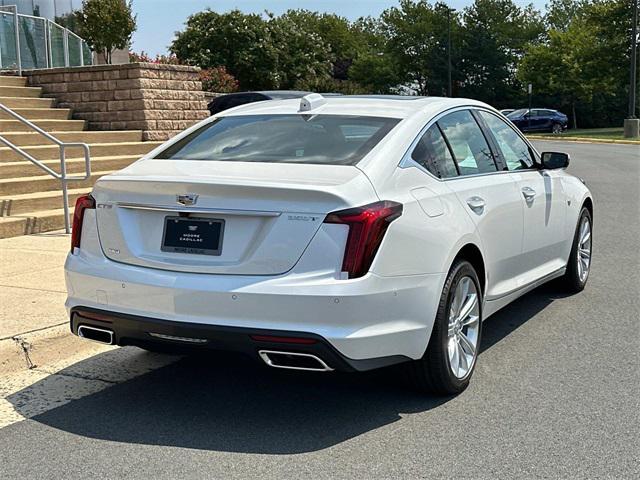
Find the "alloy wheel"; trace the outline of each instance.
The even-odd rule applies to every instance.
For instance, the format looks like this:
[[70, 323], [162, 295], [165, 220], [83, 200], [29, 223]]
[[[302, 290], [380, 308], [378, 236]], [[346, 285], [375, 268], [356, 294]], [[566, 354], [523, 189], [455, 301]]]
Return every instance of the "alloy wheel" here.
[[591, 225], [588, 217], [584, 216], [580, 224], [578, 238], [577, 259], [578, 275], [581, 282], [585, 282], [589, 272], [591, 261], [592, 240], [591, 237]]
[[476, 286], [471, 277], [465, 276], [458, 281], [450, 307], [448, 327], [448, 338], [447, 349], [450, 369], [455, 377], [459, 379], [465, 378], [472, 370], [476, 360], [480, 325], [480, 300]]

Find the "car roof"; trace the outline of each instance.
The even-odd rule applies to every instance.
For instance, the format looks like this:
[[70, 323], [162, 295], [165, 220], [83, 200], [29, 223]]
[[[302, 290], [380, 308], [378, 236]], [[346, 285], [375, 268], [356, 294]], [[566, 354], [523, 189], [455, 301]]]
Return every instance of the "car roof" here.
[[[419, 112], [434, 114], [440, 111], [461, 106], [481, 106], [491, 108], [487, 104], [474, 100], [461, 98], [408, 96], [392, 95], [346, 95], [342, 96], [330, 96], [324, 97], [324, 104], [306, 113], [311, 114], [376, 116], [398, 118], [407, 118]], [[300, 114], [300, 99], [287, 99], [253, 103], [243, 105], [221, 112], [218, 116], [251, 115], [278, 114]]]

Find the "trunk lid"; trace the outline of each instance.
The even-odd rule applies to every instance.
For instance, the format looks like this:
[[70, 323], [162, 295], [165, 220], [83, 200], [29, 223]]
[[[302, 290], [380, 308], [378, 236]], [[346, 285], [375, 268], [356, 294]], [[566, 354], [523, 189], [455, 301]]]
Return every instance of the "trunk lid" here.
[[[294, 266], [329, 212], [368, 203], [378, 199], [368, 178], [357, 167], [345, 166], [168, 160], [142, 160], [115, 174], [101, 178], [96, 184], [93, 194], [96, 200], [99, 239], [104, 253], [108, 258], [122, 263], [181, 272], [250, 275], [275, 275], [284, 273]], [[181, 251], [167, 251], [164, 237], [168, 222], [177, 222], [181, 217], [190, 219], [185, 224], [192, 224], [194, 218], [222, 224], [220, 251], [215, 254], [185, 253]], [[196, 198], [195, 204], [186, 206], [177, 202], [178, 196]]]

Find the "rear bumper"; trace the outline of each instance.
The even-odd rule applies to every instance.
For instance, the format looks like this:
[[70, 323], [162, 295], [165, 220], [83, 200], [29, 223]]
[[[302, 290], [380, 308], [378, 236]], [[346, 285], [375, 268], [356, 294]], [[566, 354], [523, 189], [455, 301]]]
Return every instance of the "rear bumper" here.
[[[306, 332], [277, 331], [236, 327], [229, 327], [162, 320], [89, 308], [78, 307], [71, 310], [70, 325], [72, 333], [78, 335], [78, 327], [92, 327], [113, 332], [113, 344], [121, 346], [135, 346], [152, 349], [157, 346], [178, 352], [196, 352], [206, 350], [212, 350], [243, 353], [256, 360], [260, 359], [258, 352], [263, 350], [310, 354], [320, 359], [332, 370], [349, 372], [370, 370], [411, 360], [403, 355], [357, 360], [348, 358], [339, 352], [321, 336]], [[304, 339], [308, 343], [298, 344], [277, 340], [282, 337]]]
[[70, 315], [78, 309], [91, 309], [118, 315], [118, 327], [143, 333], [127, 333], [123, 338], [150, 341], [148, 321], [170, 332], [185, 330], [185, 338], [209, 332], [210, 345], [223, 350], [232, 344], [214, 342], [220, 332], [232, 331], [253, 332], [290, 332], [314, 336], [345, 359], [356, 361], [392, 357], [420, 358], [426, 349], [433, 324], [445, 274], [436, 274], [384, 277], [371, 273], [361, 278], [350, 280], [336, 279], [335, 269], [295, 268], [284, 275], [266, 276], [220, 275], [167, 271], [116, 262], [104, 256], [94, 230], [83, 228], [81, 248], [68, 256], [65, 265], [65, 277], [68, 295], [66, 305]]

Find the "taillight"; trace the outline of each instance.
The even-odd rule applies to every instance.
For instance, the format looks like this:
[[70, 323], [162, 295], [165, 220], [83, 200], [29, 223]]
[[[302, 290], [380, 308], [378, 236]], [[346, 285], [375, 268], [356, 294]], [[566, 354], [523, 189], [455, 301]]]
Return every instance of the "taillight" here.
[[350, 278], [357, 278], [365, 275], [368, 271], [390, 223], [402, 214], [402, 204], [391, 201], [382, 201], [363, 206], [329, 213], [323, 223], [338, 224], [345, 224], [349, 226], [349, 231], [342, 266], [342, 271], [347, 272]]
[[77, 198], [73, 217], [73, 221], [71, 239], [71, 252], [73, 252], [75, 247], [80, 247], [80, 244], [84, 214], [86, 209], [95, 209], [95, 201], [93, 197], [89, 195], [83, 195]]

